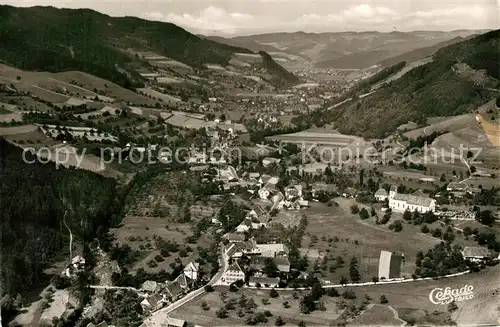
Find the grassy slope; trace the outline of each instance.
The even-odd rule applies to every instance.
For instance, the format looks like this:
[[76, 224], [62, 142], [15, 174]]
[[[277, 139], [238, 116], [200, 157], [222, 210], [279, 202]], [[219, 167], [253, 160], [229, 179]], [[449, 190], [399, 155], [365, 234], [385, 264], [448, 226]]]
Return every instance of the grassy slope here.
[[115, 69], [115, 65], [124, 66], [136, 59], [121, 51], [131, 47], [137, 50], [152, 51], [172, 58], [190, 65], [198, 67], [207, 62], [221, 64], [226, 63], [233, 52], [249, 52], [249, 50], [221, 44], [198, 37], [173, 24], [148, 21], [131, 17], [115, 18], [87, 9], [70, 10], [44, 7], [19, 8], [0, 5], [0, 61], [23, 69], [57, 71], [80, 70], [112, 81], [128, 88], [133, 82]]
[[331, 111], [322, 110], [314, 113], [312, 117], [301, 117], [305, 122], [309, 118], [309, 123], [325, 123], [334, 122], [336, 126], [341, 132], [361, 135], [365, 137], [382, 137], [393, 131], [400, 125], [410, 120], [424, 122], [428, 117], [457, 115], [468, 112], [483, 104], [493, 97], [495, 93], [486, 90], [464, 77], [453, 72], [452, 67], [456, 62], [463, 62], [475, 69], [485, 69], [491, 77], [499, 79], [498, 60], [500, 53], [500, 29], [479, 36], [466, 41], [449, 46], [438, 51], [434, 57], [434, 61], [412, 70], [399, 79], [382, 88], [368, 97], [350, 102]]

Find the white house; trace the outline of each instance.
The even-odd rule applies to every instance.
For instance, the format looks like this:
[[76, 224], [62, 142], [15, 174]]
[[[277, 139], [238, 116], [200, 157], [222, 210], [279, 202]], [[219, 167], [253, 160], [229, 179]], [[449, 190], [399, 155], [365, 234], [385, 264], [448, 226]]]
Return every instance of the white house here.
[[388, 197], [388, 194], [386, 190], [382, 188], [381, 188], [377, 190], [375, 194], [375, 197], [377, 201], [381, 202], [385, 201]]
[[436, 208], [436, 201], [420, 192], [416, 195], [402, 194], [397, 192], [397, 186], [393, 185], [390, 190], [389, 195], [389, 206], [391, 210], [396, 212], [415, 211], [423, 213], [430, 211], [434, 212]]
[[199, 263], [195, 262], [189, 262], [184, 268], [184, 275], [190, 279], [195, 280], [199, 279], [198, 278], [199, 268]]
[[223, 274], [219, 282], [223, 285], [229, 285], [239, 280], [245, 281], [245, 274], [236, 261], [234, 261]]
[[256, 255], [260, 255], [261, 253], [260, 249], [258, 248], [256, 243], [253, 238], [249, 240], [242, 242], [232, 242], [226, 245], [225, 249], [225, 253], [227, 257], [232, 258], [238, 258], [244, 255], [250, 255], [248, 256]]

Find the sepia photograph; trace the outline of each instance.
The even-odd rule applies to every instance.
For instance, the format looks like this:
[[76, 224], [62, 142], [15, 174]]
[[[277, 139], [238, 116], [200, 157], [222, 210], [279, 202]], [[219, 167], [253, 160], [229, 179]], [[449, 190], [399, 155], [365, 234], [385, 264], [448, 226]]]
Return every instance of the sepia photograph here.
[[227, 327], [256, 326], [319, 327], [500, 326], [500, 0], [120, 0], [0, 0], [0, 327]]

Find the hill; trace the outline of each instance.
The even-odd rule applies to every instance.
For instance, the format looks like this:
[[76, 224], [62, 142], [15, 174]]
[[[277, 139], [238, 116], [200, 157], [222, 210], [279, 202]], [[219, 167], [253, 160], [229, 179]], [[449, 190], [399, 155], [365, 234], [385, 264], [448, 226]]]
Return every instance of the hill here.
[[[287, 33], [273, 33], [245, 36], [223, 39], [210, 37], [210, 39], [235, 46], [243, 46], [255, 51], [278, 52], [285, 53], [310, 60], [308, 61], [317, 67], [332, 68], [364, 68], [369, 67], [389, 58], [403, 54], [413, 50], [438, 45], [443, 42], [459, 37], [467, 37], [480, 32], [469, 30], [462, 30], [449, 32], [433, 31], [394, 32], [386, 33], [372, 31], [364, 32], [307, 33], [303, 32]], [[412, 61], [409, 59], [394, 60], [391, 64], [402, 61]]]
[[[105, 178], [84, 170], [57, 168], [54, 163], [45, 164], [37, 163], [29, 164], [23, 161], [23, 153], [21, 149], [0, 138], [0, 216], [0, 246], [2, 261], [0, 269], [0, 280], [2, 287], [2, 295], [8, 294], [12, 299], [18, 294], [34, 291], [37, 286], [47, 282], [43, 271], [68, 244], [68, 232], [63, 223], [63, 217], [67, 211], [65, 220], [77, 240], [90, 242], [112, 225], [116, 223], [121, 206], [115, 180]], [[2, 320], [7, 321], [11, 309], [5, 307], [6, 303], [2, 301]], [[28, 152], [26, 160], [33, 160]]]
[[333, 122], [335, 126], [341, 133], [361, 135], [365, 137], [383, 137], [395, 130], [400, 125], [410, 121], [425, 123], [428, 117], [457, 115], [469, 112], [493, 98], [498, 94], [490, 89], [498, 86], [499, 73], [498, 66], [498, 59], [500, 55], [500, 30], [496, 30], [441, 49], [433, 56], [433, 61], [421, 66], [414, 68], [398, 79], [382, 87], [372, 94], [362, 98], [357, 98], [340, 106], [330, 109], [321, 109], [309, 115], [299, 117], [294, 121], [301, 126], [322, 125]]
[[427, 57], [431, 56], [435, 53], [440, 49], [447, 46], [460, 42], [464, 41], [469, 38], [474, 36], [468, 37], [458, 37], [438, 43], [434, 45], [427, 47], [419, 48], [393, 57], [387, 58], [377, 63], [379, 65], [385, 67], [392, 65], [398, 62], [404, 61], [411, 62], [420, 60]]
[[138, 66], [149, 66], [143, 57], [136, 53], [141, 52], [155, 53], [197, 68], [202, 68], [204, 64], [226, 65], [234, 53], [253, 53], [248, 49], [219, 43], [196, 36], [171, 23], [155, 22], [132, 17], [112, 17], [87, 9], [59, 9], [52, 7], [41, 7], [19, 8], [2, 5], [0, 11], [0, 62], [8, 65], [27, 70], [56, 72], [67, 71], [82, 71], [111, 81], [127, 88], [140, 87], [144, 79], [133, 69]]

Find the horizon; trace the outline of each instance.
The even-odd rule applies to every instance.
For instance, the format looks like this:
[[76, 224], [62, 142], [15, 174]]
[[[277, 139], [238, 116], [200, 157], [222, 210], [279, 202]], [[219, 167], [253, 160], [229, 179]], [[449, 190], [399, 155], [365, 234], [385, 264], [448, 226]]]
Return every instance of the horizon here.
[[[168, 1], [168, 8], [153, 0], [146, 0], [138, 7], [136, 3], [131, 2], [117, 6], [117, 0], [110, 0], [98, 3], [90, 1], [77, 0], [8, 0], [3, 4], [18, 7], [27, 7], [48, 6], [61, 9], [89, 9], [114, 17], [134, 17], [154, 21], [172, 23], [193, 33], [208, 36], [232, 37], [282, 33], [302, 33], [312, 34], [335, 33], [353, 33], [374, 32], [383, 33], [400, 32], [404, 33], [429, 32], [486, 31], [498, 28], [500, 18], [493, 13], [498, 12], [498, 5], [492, 0], [477, 1], [473, 4], [457, 1], [445, 1], [437, 3], [406, 1], [394, 3], [377, 0], [367, 3], [358, 1], [350, 2], [337, 1], [329, 3], [322, 1], [308, 3], [297, 1], [276, 0], [270, 1], [264, 0], [233, 3], [225, 0], [213, 3], [208, 1], [189, 2]], [[294, 5], [283, 10], [283, 3]]]

